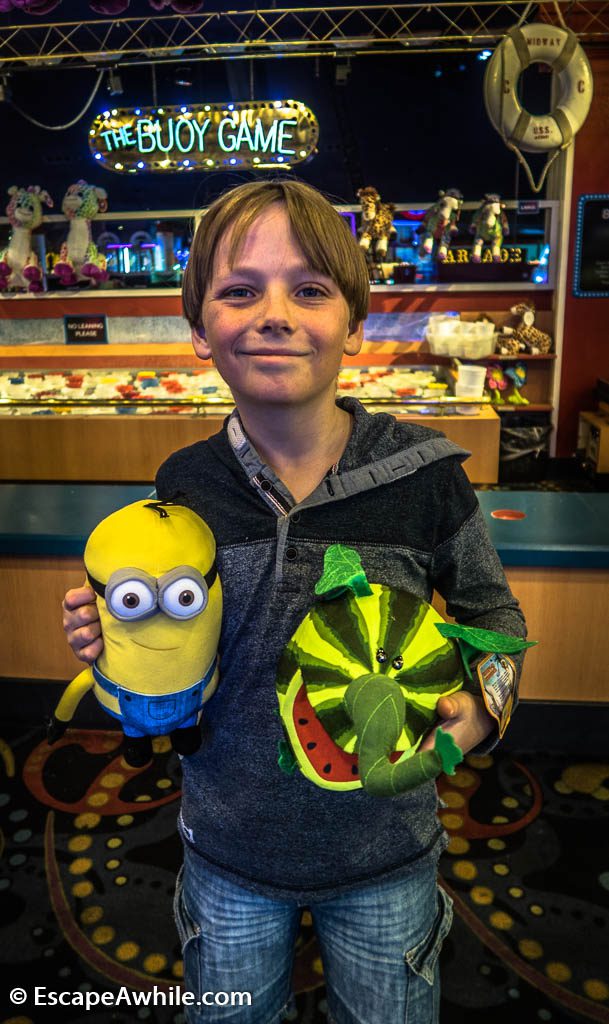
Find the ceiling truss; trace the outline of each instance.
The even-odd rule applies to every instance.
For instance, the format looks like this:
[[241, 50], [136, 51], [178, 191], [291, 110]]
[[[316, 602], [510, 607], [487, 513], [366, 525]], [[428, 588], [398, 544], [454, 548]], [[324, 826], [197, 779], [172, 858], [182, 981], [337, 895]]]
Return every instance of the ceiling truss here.
[[562, 19], [585, 44], [609, 44], [609, 2], [560, 0], [556, 3], [540, 4], [483, 0], [477, 3], [407, 3], [384, 5], [302, 7], [203, 12], [196, 15], [155, 16], [40, 23], [30, 19], [27, 24], [0, 25], [0, 70], [22, 71], [59, 65], [66, 68], [116, 66], [219, 60], [228, 57], [236, 59], [315, 56], [345, 57], [358, 55], [472, 51], [494, 46], [512, 26], [536, 19], [556, 23]]

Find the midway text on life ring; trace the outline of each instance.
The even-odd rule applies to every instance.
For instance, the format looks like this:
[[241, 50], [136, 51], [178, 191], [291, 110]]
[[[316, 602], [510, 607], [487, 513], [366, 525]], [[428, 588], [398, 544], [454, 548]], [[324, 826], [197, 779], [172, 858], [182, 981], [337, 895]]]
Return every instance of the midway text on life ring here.
[[[515, 27], [510, 30], [496, 49], [488, 63], [484, 81], [484, 100], [490, 120], [505, 140], [528, 152], [546, 151], [569, 145], [588, 114], [593, 92], [592, 72], [587, 58], [574, 33], [556, 26], [536, 23], [521, 28]], [[523, 108], [517, 97], [517, 85], [520, 73], [534, 61], [549, 64], [556, 78], [557, 103], [548, 114], [533, 115]]]

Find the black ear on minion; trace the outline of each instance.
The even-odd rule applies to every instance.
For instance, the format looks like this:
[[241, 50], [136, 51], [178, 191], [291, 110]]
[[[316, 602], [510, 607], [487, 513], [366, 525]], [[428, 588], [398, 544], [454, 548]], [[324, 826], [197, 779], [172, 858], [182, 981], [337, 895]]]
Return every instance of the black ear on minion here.
[[46, 738], [52, 744], [64, 734], [84, 694], [91, 689], [106, 712], [119, 721], [126, 738], [123, 752], [126, 763], [139, 768], [151, 760], [153, 735], [169, 735], [178, 754], [194, 754], [201, 742], [199, 722], [203, 704], [214, 694], [218, 681], [217, 647], [222, 616], [222, 591], [217, 572], [215, 539], [206, 523], [190, 509], [167, 502], [143, 500], [119, 510], [101, 522], [89, 537], [84, 554], [88, 579], [96, 593], [104, 648], [95, 664], [85, 669], [68, 685], [49, 724]]

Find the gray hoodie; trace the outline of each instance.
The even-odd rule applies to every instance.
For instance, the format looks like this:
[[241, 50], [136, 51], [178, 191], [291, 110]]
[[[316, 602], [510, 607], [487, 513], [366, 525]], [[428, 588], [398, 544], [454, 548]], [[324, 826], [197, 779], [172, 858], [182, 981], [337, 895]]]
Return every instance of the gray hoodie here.
[[275, 687], [276, 664], [285, 645], [314, 602], [314, 585], [322, 574], [324, 552], [331, 543], [342, 543], [358, 550], [369, 581], [412, 592], [429, 602], [435, 589], [446, 599], [448, 612], [460, 622], [518, 636], [526, 636], [523, 615], [506, 582], [499, 559], [491, 543], [475, 495], [461, 466], [468, 454], [436, 431], [402, 422], [387, 414], [370, 415], [355, 399], [344, 398], [338, 403], [354, 416], [353, 432], [342, 458], [308, 498], [297, 504], [283, 483], [261, 462], [234, 412], [218, 435], [174, 453], [161, 467], [156, 480], [159, 498], [187, 505], [206, 520], [215, 534], [224, 596], [224, 614], [220, 650], [221, 678], [218, 690], [203, 710], [203, 744], [198, 754], [183, 758], [183, 796], [179, 824], [183, 839], [203, 857], [213, 871], [260, 894], [309, 904], [360, 885], [405, 875], [426, 858], [437, 859], [445, 845], [445, 835], [437, 817], [437, 792], [432, 781], [398, 797], [373, 797], [362, 790], [338, 791], [318, 787], [297, 771], [290, 777], [278, 767], [278, 745], [283, 738]]

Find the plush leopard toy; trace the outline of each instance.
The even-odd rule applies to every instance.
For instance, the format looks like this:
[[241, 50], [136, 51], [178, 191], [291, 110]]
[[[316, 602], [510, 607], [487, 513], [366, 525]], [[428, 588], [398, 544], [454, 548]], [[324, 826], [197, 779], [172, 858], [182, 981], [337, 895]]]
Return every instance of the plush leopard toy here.
[[549, 334], [534, 326], [535, 322], [535, 309], [533, 305], [528, 303], [521, 303], [511, 307], [512, 323], [505, 324], [499, 339], [497, 349], [500, 354], [507, 355], [517, 355], [521, 353], [534, 354], [548, 354], [552, 348], [552, 340]]
[[358, 190], [357, 195], [360, 200], [362, 209], [361, 225], [359, 233], [359, 244], [367, 256], [373, 256], [378, 262], [386, 259], [389, 244], [398, 233], [393, 225], [393, 215], [395, 208], [393, 204], [381, 202], [379, 192], [373, 187], [369, 186]]

